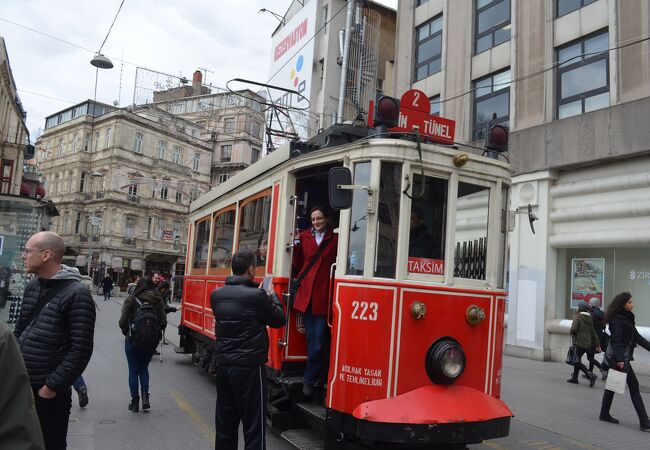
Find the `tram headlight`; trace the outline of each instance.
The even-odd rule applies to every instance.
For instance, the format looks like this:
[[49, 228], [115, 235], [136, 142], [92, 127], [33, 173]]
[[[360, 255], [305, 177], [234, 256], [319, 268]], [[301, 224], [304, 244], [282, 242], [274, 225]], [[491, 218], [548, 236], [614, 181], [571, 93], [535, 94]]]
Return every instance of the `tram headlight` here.
[[451, 384], [463, 373], [466, 363], [465, 353], [460, 345], [456, 340], [447, 337], [440, 339], [432, 344], [427, 353], [425, 363], [426, 370], [429, 377], [434, 383], [441, 384]]

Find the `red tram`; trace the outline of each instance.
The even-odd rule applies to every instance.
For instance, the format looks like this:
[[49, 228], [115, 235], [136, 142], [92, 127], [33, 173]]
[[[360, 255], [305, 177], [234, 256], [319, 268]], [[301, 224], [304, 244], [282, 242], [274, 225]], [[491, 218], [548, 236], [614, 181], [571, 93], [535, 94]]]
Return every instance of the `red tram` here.
[[[510, 166], [494, 159], [462, 154], [453, 148], [398, 139], [368, 138], [321, 149], [295, 143], [279, 149], [192, 203], [181, 325], [181, 350], [193, 355], [194, 362], [209, 371], [213, 369], [214, 320], [210, 305], [210, 295], [230, 274], [230, 257], [236, 249], [247, 247], [257, 253], [257, 277], [272, 277], [275, 288], [287, 300], [286, 292], [291, 276], [293, 238], [297, 230], [308, 227], [307, 213], [311, 207], [351, 193], [351, 207], [334, 212], [330, 218], [338, 235], [338, 258], [332, 267], [329, 294], [331, 313], [328, 318], [331, 335], [328, 382], [322, 393], [323, 405], [303, 403], [301, 380], [307, 352], [301, 315], [285, 304], [287, 327], [270, 331], [268, 374], [272, 384], [269, 396], [270, 421], [288, 440], [310, 449], [309, 440], [320, 441], [312, 448], [431, 448], [438, 446], [458, 447], [508, 435], [512, 413], [500, 398], [505, 299], [503, 285], [507, 230], [504, 219], [510, 178]], [[303, 428], [308, 422], [319, 426], [317, 433]], [[335, 179], [351, 175], [349, 182]]]

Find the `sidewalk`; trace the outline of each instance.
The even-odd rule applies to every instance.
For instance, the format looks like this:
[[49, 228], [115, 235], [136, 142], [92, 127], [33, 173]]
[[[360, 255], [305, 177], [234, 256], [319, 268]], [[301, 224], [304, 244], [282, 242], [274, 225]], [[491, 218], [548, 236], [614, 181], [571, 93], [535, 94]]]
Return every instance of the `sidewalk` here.
[[[650, 434], [640, 431], [637, 417], [627, 389], [625, 395], [616, 394], [611, 411], [612, 416], [620, 420], [620, 424], [616, 425], [599, 421], [598, 417], [605, 383], [599, 378], [595, 387], [590, 389], [588, 381], [581, 378], [579, 386], [566, 382], [573, 368], [563, 363], [538, 361], [508, 356], [504, 356], [501, 397], [508, 405], [515, 415], [514, 420], [573, 439], [577, 447], [589, 449], [650, 449]], [[650, 408], [650, 376], [638, 376], [646, 408]]]

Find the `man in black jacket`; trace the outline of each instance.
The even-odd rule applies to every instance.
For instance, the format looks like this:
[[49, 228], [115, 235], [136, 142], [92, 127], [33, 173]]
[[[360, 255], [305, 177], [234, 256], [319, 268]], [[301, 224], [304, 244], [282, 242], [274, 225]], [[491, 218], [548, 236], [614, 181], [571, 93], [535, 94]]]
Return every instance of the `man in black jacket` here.
[[232, 262], [233, 276], [227, 278], [225, 286], [211, 293], [211, 305], [215, 319], [217, 374], [217, 400], [215, 420], [216, 429], [215, 450], [237, 450], [239, 421], [243, 422], [243, 430], [245, 441], [245, 449], [265, 449], [266, 384], [265, 365], [268, 359], [269, 340], [266, 327], [279, 328], [285, 324], [284, 308], [270, 286], [268, 294], [254, 282], [256, 256], [248, 250], [240, 250], [233, 255]]
[[78, 270], [61, 264], [65, 249], [64, 240], [54, 232], [38, 232], [27, 241], [21, 255], [26, 271], [37, 276], [25, 288], [20, 316], [14, 332], [21, 350], [34, 394], [36, 408], [47, 450], [65, 449], [68, 424], [71, 405], [71, 385], [83, 372], [92, 354], [96, 310], [90, 291], [80, 283], [81, 277]]

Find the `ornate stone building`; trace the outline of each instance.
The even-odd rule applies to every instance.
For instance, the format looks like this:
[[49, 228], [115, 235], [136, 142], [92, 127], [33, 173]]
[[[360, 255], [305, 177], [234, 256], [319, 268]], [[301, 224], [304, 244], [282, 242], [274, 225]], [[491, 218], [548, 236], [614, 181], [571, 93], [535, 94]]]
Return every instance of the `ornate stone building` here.
[[58, 207], [61, 215], [53, 223], [53, 230], [61, 234], [77, 256], [69, 256], [68, 264], [78, 266], [83, 273], [87, 270], [89, 254], [91, 272], [97, 281], [107, 273], [112, 274], [119, 286], [124, 287], [132, 276], [147, 271], [158, 271], [171, 277], [184, 263], [187, 236], [186, 215], [190, 201], [209, 189], [213, 144], [199, 138], [205, 130], [197, 124], [161, 111], [152, 114], [150, 109], [134, 112], [128, 109], [119, 109], [89, 100], [47, 117], [45, 131], [36, 144], [36, 159], [50, 198]]

